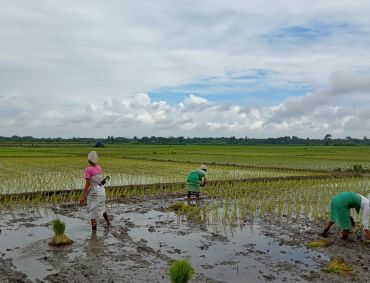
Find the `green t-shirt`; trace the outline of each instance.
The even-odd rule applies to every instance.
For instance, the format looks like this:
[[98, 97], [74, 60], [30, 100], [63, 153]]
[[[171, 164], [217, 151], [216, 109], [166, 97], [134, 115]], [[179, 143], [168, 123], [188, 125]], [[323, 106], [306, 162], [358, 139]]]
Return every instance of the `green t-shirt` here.
[[200, 190], [200, 182], [202, 179], [207, 174], [202, 170], [192, 170], [187, 177], [186, 181], [187, 185], [188, 191], [199, 192]]

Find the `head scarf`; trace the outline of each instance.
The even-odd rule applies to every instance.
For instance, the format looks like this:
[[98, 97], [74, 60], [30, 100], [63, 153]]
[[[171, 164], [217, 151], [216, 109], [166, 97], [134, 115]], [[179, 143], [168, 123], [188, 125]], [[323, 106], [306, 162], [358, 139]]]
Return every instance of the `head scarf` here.
[[200, 170], [202, 170], [206, 172], [208, 171], [208, 169], [206, 165], [201, 165]]
[[97, 163], [99, 159], [99, 157], [96, 151], [91, 151], [88, 155], [88, 160], [95, 164], [97, 164]]

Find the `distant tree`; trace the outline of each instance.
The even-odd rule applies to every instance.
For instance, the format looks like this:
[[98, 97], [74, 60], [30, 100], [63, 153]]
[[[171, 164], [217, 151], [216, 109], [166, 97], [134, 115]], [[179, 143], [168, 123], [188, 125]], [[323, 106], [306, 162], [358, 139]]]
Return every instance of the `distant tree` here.
[[325, 141], [329, 140], [333, 137], [332, 136], [331, 134], [326, 134], [324, 138], [322, 139]]
[[323, 140], [324, 140], [324, 144], [326, 145], [330, 145], [330, 143], [332, 136], [331, 134], [326, 134]]
[[144, 137], [141, 138], [140, 143], [149, 144], [151, 141], [149, 137], [144, 136]]

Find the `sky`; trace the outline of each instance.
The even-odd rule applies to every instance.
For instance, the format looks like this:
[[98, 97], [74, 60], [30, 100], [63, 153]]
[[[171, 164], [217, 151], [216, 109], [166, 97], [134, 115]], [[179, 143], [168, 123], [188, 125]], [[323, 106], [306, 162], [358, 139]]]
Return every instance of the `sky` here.
[[370, 0], [347, 1], [287, 0], [234, 1], [214, 0], [166, 0], [148, 1], [108, 0], [104, 1], [90, 0], [0, 0], [0, 136], [69, 137], [87, 137], [104, 138], [108, 136], [132, 137], [137, 136], [234, 137], [262, 138], [288, 136], [297, 136], [301, 138], [322, 138], [328, 133], [334, 138], [370, 136]]

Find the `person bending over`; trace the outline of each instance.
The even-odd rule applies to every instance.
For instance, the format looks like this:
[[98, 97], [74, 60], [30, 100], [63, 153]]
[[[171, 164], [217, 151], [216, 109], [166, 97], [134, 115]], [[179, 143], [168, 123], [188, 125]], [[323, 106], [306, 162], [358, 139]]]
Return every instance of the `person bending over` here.
[[207, 182], [206, 174], [207, 174], [208, 169], [206, 165], [201, 165], [200, 169], [198, 170], [192, 170], [188, 175], [186, 180], [187, 194], [188, 200], [190, 200], [191, 196], [195, 194], [197, 200], [199, 200], [200, 196], [201, 189], [200, 188], [205, 186]]
[[362, 210], [362, 223], [364, 227], [364, 233], [367, 240], [370, 240], [370, 231], [368, 226], [369, 216], [370, 206], [369, 208], [370, 203], [369, 199], [357, 193], [353, 192], [341, 192], [334, 196], [331, 201], [330, 216], [330, 220], [328, 221], [324, 230], [319, 236], [328, 237], [328, 233], [332, 225], [335, 224], [342, 230], [342, 236], [341, 238], [345, 240], [348, 239], [349, 232], [355, 224], [354, 219], [350, 216], [350, 212], [351, 208], [355, 209], [358, 214], [361, 208]]

